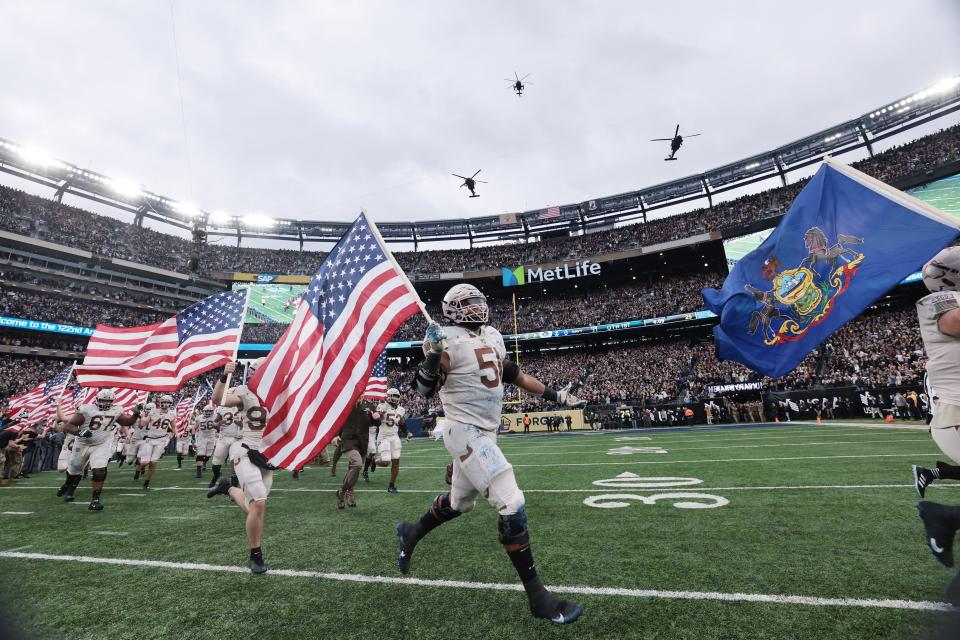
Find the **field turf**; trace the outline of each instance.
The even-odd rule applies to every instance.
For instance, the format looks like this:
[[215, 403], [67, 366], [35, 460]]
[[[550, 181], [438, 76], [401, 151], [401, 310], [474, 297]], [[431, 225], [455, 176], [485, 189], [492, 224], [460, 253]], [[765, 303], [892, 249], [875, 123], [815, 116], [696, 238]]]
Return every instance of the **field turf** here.
[[[337, 511], [329, 468], [309, 467], [298, 481], [279, 473], [269, 501], [263, 550], [272, 573], [255, 577], [248, 573], [242, 514], [222, 497], [205, 499], [206, 482], [165, 456], [149, 493], [141, 490], [128, 467], [110, 469], [102, 513], [87, 511], [88, 489], [84, 481], [73, 506], [54, 497], [60, 476], [48, 471], [0, 491], [0, 598], [18, 623], [42, 639], [280, 638], [663, 638], [706, 639], [763, 638], [871, 640], [924, 637], [954, 616], [940, 601], [954, 573], [936, 563], [924, 543], [909, 464], [932, 464], [941, 455], [925, 430], [786, 424], [762, 427], [506, 437], [500, 441], [525, 493], [534, 554], [544, 581], [583, 603], [584, 617], [567, 628], [530, 618], [513, 569], [497, 541], [496, 514], [485, 504], [436, 530], [418, 547], [409, 580], [396, 571], [394, 522], [418, 517], [445, 486], [441, 477], [448, 458], [440, 443], [421, 441], [405, 446], [397, 496], [385, 493], [387, 470], [381, 469], [358, 488], [358, 508]], [[942, 482], [929, 489], [928, 499], [960, 503], [959, 485]], [[676, 508], [681, 503], [724, 504], [714, 508]], [[646, 483], [681, 485], [658, 488], [632, 486]]]
[[[295, 310], [295, 305], [288, 308], [284, 308], [284, 304], [304, 289], [302, 285], [272, 284], [268, 285], [254, 285], [249, 304], [250, 308], [258, 311], [273, 319], [273, 322], [288, 323], [292, 321]], [[260, 319], [248, 314], [245, 322], [255, 324], [260, 323]]]

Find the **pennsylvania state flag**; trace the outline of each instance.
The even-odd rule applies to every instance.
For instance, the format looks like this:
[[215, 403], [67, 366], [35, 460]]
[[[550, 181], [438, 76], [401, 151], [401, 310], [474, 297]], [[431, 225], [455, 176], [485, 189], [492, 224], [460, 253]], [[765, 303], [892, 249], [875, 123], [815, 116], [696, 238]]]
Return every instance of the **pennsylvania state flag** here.
[[766, 376], [779, 377], [793, 370], [817, 345], [909, 275], [913, 273], [957, 236], [960, 223], [933, 207], [828, 157], [819, 170], [797, 197], [777, 228], [757, 249], [738, 261], [720, 289], [703, 289], [706, 306], [721, 319], [714, 329], [716, 351], [720, 360], [735, 360]]

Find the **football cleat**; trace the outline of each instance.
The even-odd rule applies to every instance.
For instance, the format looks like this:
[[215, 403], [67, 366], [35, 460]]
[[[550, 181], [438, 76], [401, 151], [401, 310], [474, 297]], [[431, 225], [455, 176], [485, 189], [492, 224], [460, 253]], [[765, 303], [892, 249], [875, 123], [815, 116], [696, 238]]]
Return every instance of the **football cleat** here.
[[369, 482], [369, 474], [367, 470], [365, 470], [362, 472], [362, 476], [365, 482]]
[[68, 492], [63, 496], [65, 502], [74, 502], [75, 498], [73, 494]]
[[88, 509], [94, 511], [103, 511], [104, 507], [103, 503], [98, 499], [94, 499], [89, 503]]
[[570, 624], [579, 618], [583, 611], [582, 606], [577, 602], [558, 599], [545, 589], [530, 597], [529, 603], [531, 612], [534, 617], [547, 619], [556, 624]]
[[249, 564], [250, 569], [252, 573], [257, 575], [262, 574], [267, 572], [268, 570], [263, 561], [262, 558], [251, 558]]
[[210, 482], [208, 484], [208, 488], [212, 488], [217, 484], [218, 480], [218, 478], [212, 478]]
[[397, 559], [400, 572], [405, 575], [409, 574], [412, 557], [416, 544], [416, 540], [414, 534], [411, 530], [413, 523], [401, 522], [395, 526], [399, 543], [399, 549]]
[[954, 563], [952, 548], [956, 527], [950, 523], [943, 512], [944, 506], [933, 502], [922, 501], [917, 504], [917, 509], [925, 527], [928, 545], [936, 559], [946, 567], [952, 567]]
[[346, 505], [345, 500], [344, 494], [342, 489], [338, 489], [336, 492], [337, 504], [338, 509], [344, 509]]
[[62, 497], [67, 494], [69, 490], [69, 486], [66, 484], [60, 486], [56, 493], [57, 498], [58, 497]]
[[150, 487], [150, 482], [149, 480], [145, 480], [143, 484], [143, 488], [144, 490], [148, 490]]
[[231, 481], [225, 478], [221, 478], [217, 484], [212, 488], [208, 490], [207, 495], [208, 498], [212, 498], [217, 495], [229, 495], [229, 490], [231, 487]]
[[396, 487], [392, 485], [390, 485], [387, 489], [388, 494], [389, 493], [394, 494], [398, 493], [398, 491]]
[[931, 470], [917, 465], [913, 465], [912, 470], [914, 481], [914, 485], [918, 495], [921, 499], [924, 498], [926, 489], [936, 478]]

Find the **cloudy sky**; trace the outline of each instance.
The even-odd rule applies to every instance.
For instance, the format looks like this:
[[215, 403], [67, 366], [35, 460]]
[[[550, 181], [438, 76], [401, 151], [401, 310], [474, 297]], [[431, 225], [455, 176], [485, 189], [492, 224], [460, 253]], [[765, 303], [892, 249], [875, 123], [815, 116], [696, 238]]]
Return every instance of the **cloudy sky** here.
[[[960, 3], [953, 0], [776, 3], [547, 1], [419, 2], [87, 1], [7, 0], [0, 5], [0, 58], [5, 59], [0, 105], [0, 137], [43, 148], [58, 157], [212, 210], [311, 219], [351, 219], [362, 205], [380, 220], [405, 220], [497, 214], [577, 201], [645, 186], [700, 171], [759, 152], [868, 111], [960, 71]], [[663, 163], [666, 147], [647, 140], [670, 135], [679, 121], [682, 131], [704, 133], [685, 144], [678, 162]], [[469, 200], [450, 172], [469, 174], [480, 168], [490, 184], [480, 185], [482, 197]], [[519, 99], [503, 80], [514, 72], [531, 74], [528, 92]]]

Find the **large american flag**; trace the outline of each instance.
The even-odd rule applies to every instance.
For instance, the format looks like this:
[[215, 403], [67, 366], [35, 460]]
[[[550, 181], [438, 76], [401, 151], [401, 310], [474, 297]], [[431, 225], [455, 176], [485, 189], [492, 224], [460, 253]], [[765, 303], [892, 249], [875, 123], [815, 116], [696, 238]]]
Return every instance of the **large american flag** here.
[[21, 419], [13, 428], [18, 431], [24, 427], [41, 423], [56, 415], [56, 404], [60, 399], [72, 375], [73, 366], [71, 365], [49, 380], [39, 384], [25, 394], [12, 398], [9, 402], [9, 417]]
[[154, 391], [172, 391], [180, 388], [185, 381], [233, 360], [238, 346], [246, 307], [248, 289], [217, 293], [194, 304], [162, 323], [129, 328], [121, 328], [98, 325], [89, 342], [83, 364], [76, 367], [77, 379], [82, 386], [107, 386]]
[[386, 351], [383, 351], [377, 359], [372, 370], [363, 394], [364, 397], [373, 400], [386, 400], [387, 380], [386, 366], [387, 362]]
[[559, 217], [561, 212], [559, 206], [554, 206], [548, 208], [544, 210], [539, 214], [538, 219], [545, 220]]
[[376, 358], [383, 352], [388, 341], [403, 322], [421, 308], [419, 298], [406, 276], [393, 259], [374, 225], [365, 214], [361, 214], [323, 262], [304, 294], [291, 325], [250, 380], [249, 386], [270, 411], [260, 449], [272, 463], [283, 468], [297, 469], [316, 455], [332, 438], [365, 388]]

